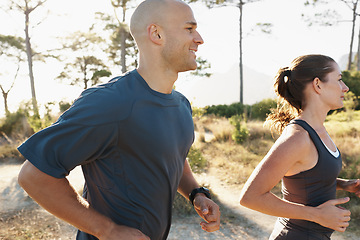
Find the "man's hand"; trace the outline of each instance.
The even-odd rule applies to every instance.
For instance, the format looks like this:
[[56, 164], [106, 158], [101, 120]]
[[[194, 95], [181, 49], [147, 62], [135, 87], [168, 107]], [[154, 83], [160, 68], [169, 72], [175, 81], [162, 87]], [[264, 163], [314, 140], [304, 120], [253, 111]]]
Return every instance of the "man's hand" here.
[[203, 193], [199, 193], [195, 195], [194, 204], [194, 208], [200, 217], [202, 217], [205, 221], [204, 223], [204, 221], [200, 223], [201, 226], [204, 231], [211, 232], [219, 230], [220, 226], [220, 213], [219, 206], [210, 199], [206, 197]]
[[140, 231], [140, 230], [122, 225], [118, 225], [114, 224], [104, 235], [99, 237], [100, 240], [149, 240], [151, 239]]

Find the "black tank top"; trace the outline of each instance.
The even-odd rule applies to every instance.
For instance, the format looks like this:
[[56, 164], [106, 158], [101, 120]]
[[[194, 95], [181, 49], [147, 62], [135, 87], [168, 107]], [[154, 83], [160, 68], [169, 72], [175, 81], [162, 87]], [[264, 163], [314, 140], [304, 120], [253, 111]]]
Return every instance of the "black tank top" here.
[[[308, 132], [318, 152], [318, 160], [316, 165], [310, 169], [291, 176], [284, 176], [282, 183], [282, 188], [283, 198], [289, 201], [315, 207], [329, 200], [336, 198], [336, 180], [340, 172], [342, 165], [341, 155], [334, 157], [326, 147], [314, 129], [309, 124], [302, 120], [297, 119], [291, 121], [290, 124], [298, 124]], [[303, 220], [280, 218], [279, 220], [288, 227], [306, 231], [324, 232], [322, 233], [333, 232], [333, 230], [322, 226], [314, 222]]]

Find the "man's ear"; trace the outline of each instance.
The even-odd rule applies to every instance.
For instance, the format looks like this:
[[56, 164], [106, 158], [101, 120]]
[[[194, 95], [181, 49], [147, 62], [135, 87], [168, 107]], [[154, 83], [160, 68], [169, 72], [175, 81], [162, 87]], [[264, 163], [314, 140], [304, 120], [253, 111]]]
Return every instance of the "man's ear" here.
[[159, 26], [155, 24], [152, 24], [148, 26], [148, 35], [151, 41], [156, 44], [159, 45], [161, 45], [163, 40], [160, 34], [160, 28]]
[[322, 83], [320, 79], [317, 77], [312, 81], [313, 90], [314, 89], [316, 93], [320, 94], [321, 92], [322, 84], [320, 83]]

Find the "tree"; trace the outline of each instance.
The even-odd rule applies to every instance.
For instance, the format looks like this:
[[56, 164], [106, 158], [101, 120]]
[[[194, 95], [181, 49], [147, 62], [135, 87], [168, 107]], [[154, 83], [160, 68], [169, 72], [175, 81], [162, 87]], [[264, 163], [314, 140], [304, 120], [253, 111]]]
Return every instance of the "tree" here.
[[32, 101], [33, 111], [35, 116], [39, 115], [36, 97], [35, 88], [35, 83], [33, 69], [33, 62], [34, 52], [31, 46], [31, 41], [30, 32], [29, 30], [31, 25], [30, 20], [30, 14], [34, 12], [37, 9], [45, 4], [47, 0], [37, 0], [36, 2], [31, 0], [22, 0], [23, 4], [17, 3], [21, 1], [12, 0], [9, 0], [10, 6], [9, 4], [9, 9], [11, 10], [15, 9], [20, 12], [24, 14], [25, 18], [25, 39], [26, 51], [29, 73], [30, 83], [31, 87]]
[[206, 71], [206, 70], [211, 68], [211, 65], [207, 60], [200, 57], [199, 56], [196, 60], [197, 64], [197, 68], [196, 70], [191, 72], [192, 75], [203, 77], [209, 77], [213, 74]]
[[[127, 10], [135, 7], [130, 0], [111, 0], [111, 3], [114, 9], [114, 15], [109, 15], [102, 13], [97, 13], [99, 19], [106, 25], [102, 28], [109, 32], [110, 37], [109, 38], [108, 48], [106, 50], [109, 55], [109, 59], [117, 66], [121, 66], [121, 72], [124, 73], [127, 71], [128, 67], [132, 66], [137, 67], [137, 58], [138, 50], [135, 42], [130, 33], [129, 27], [126, 21], [126, 14]], [[133, 59], [130, 64], [127, 64], [127, 60]], [[120, 10], [121, 17], [119, 17], [118, 11]]]
[[[14, 66], [14, 75], [9, 88], [6, 91], [4, 85], [1, 81], [0, 84], [0, 89], [3, 95], [4, 103], [5, 114], [9, 116], [9, 112], [7, 99], [9, 93], [13, 87], [19, 72], [21, 63], [24, 61], [25, 47], [25, 40], [19, 37], [0, 35], [0, 56], [1, 62], [8, 65], [10, 64]], [[8, 70], [9, 66], [5, 68], [0, 75], [1, 76], [4, 71]], [[5, 78], [10, 78], [10, 76], [5, 76]]]
[[[125, 0], [111, 0], [111, 3], [114, 9], [114, 14], [113, 16], [98, 12], [97, 14], [98, 18], [103, 22], [101, 23], [106, 23], [103, 29], [109, 32], [110, 37], [109, 38], [108, 48], [105, 48], [109, 55], [109, 59], [117, 66], [121, 66], [122, 73], [126, 72], [129, 67], [137, 67], [138, 63], [138, 50], [135, 42], [132, 36], [131, 36], [128, 24], [126, 22], [126, 14], [129, 9], [137, 7], [133, 4], [137, 1]], [[209, 77], [212, 74], [206, 71], [206, 70], [210, 68], [210, 63], [205, 59], [197, 58], [198, 67], [196, 71], [190, 73], [193, 75]], [[120, 14], [117, 13], [120, 9]], [[121, 17], [118, 16], [121, 14]]]
[[[243, 93], [244, 89], [243, 85], [243, 48], [242, 44], [243, 36], [243, 8], [246, 4], [260, 1], [262, 0], [237, 0], [239, 1], [233, 0], [200, 0], [205, 3], [208, 8], [221, 7], [226, 6], [230, 6], [237, 7], [239, 10], [239, 57], [240, 87], [240, 103], [243, 104]], [[258, 28], [259, 27], [263, 27], [264, 30], [261, 30], [265, 33], [271, 33], [271, 30], [272, 24], [268, 23], [262, 24], [264, 23], [257, 23]], [[200, 1], [198, 0], [189, 0], [188, 3]]]
[[[359, 0], [336, 0], [343, 3], [351, 10], [352, 14], [352, 27], [349, 48], [348, 61], [347, 66], [347, 70], [351, 70], [352, 62], [353, 47], [355, 35], [355, 29], [357, 17], [360, 14], [357, 12], [358, 8]], [[338, 19], [339, 14], [334, 10], [328, 9], [323, 12], [315, 14], [315, 18], [305, 18], [306, 21], [310, 22], [310, 26], [314, 24], [318, 24], [324, 26], [332, 26], [340, 22]], [[318, 0], [313, 0], [307, 1], [305, 3], [306, 7], [310, 5], [315, 6], [318, 4], [328, 4], [330, 1]], [[360, 41], [359, 44], [357, 54], [357, 60], [358, 58], [357, 66], [360, 70], [360, 62], [359, 58], [360, 50]], [[359, 32], [359, 41], [360, 39], [360, 30]]]
[[[120, 57], [121, 62], [122, 70], [123, 73], [127, 71], [126, 66], [126, 49], [129, 47], [135, 47], [135, 43], [130, 34], [129, 28], [127, 24], [125, 22], [126, 15], [126, 11], [130, 8], [134, 8], [136, 6], [131, 6], [131, 1], [129, 0], [111, 0], [111, 3], [114, 8], [114, 10], [115, 16], [119, 26], [118, 30], [112, 40], [113, 44], [114, 45], [116, 50], [116, 43], [120, 42], [121, 55], [121, 59]], [[120, 8], [122, 12], [122, 17], [120, 20], [116, 12], [115, 11]], [[129, 44], [129, 46], [127, 46], [127, 41], [125, 40], [128, 40]]]
[[97, 57], [102, 51], [101, 44], [105, 41], [94, 32], [92, 26], [87, 33], [81, 32], [76, 32], [65, 38], [65, 42], [63, 45], [65, 50], [71, 50], [73, 57], [69, 56], [65, 64], [64, 70], [59, 74], [58, 79], [70, 81], [70, 85], [83, 85], [84, 89], [99, 83], [100, 77], [107, 77], [111, 75], [111, 73], [101, 59]]
[[360, 98], [360, 71], [342, 71], [342, 78], [344, 82], [355, 95], [356, 97]]

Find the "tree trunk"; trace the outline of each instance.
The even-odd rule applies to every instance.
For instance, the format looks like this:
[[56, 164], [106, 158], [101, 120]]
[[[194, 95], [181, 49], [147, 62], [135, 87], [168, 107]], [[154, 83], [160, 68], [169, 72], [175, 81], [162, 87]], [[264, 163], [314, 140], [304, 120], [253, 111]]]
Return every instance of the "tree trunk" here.
[[126, 62], [126, 34], [124, 26], [125, 23], [121, 23], [120, 31], [121, 43], [121, 61], [122, 73], [125, 73], [127, 71]]
[[29, 2], [25, 1], [26, 5], [25, 16], [25, 36], [26, 50], [28, 63], [29, 71], [30, 83], [31, 87], [32, 101], [34, 115], [39, 115], [36, 97], [35, 90], [34, 78], [33, 71], [32, 52], [29, 34], [29, 17], [30, 11], [28, 7], [28, 3]]
[[240, 13], [239, 22], [239, 36], [240, 34], [239, 41], [239, 47], [240, 51], [239, 62], [240, 83], [240, 103], [243, 104], [243, 89], [244, 91], [243, 82], [243, 67], [242, 50], [242, 15], [243, 1], [241, 0], [239, 2], [239, 9]]
[[360, 71], [360, 27], [359, 29], [358, 38], [358, 42], [357, 57], [357, 61], [356, 68], [357, 66], [357, 71]]
[[357, 3], [358, 2], [354, 3], [353, 12], [352, 27], [351, 38], [350, 45], [350, 49], [349, 53], [348, 60], [347, 70], [351, 70], [352, 58], [352, 52], [354, 37], [354, 31], [356, 20], [356, 15]]
[[6, 116], [8, 116], [10, 112], [9, 112], [7, 99], [8, 95], [8, 93], [3, 92], [4, 103], [5, 111]]
[[0, 85], [0, 89], [1, 89], [4, 101], [5, 116], [8, 116], [10, 112], [9, 112], [7, 99], [8, 95], [8, 92], [4, 91], [3, 87]]

